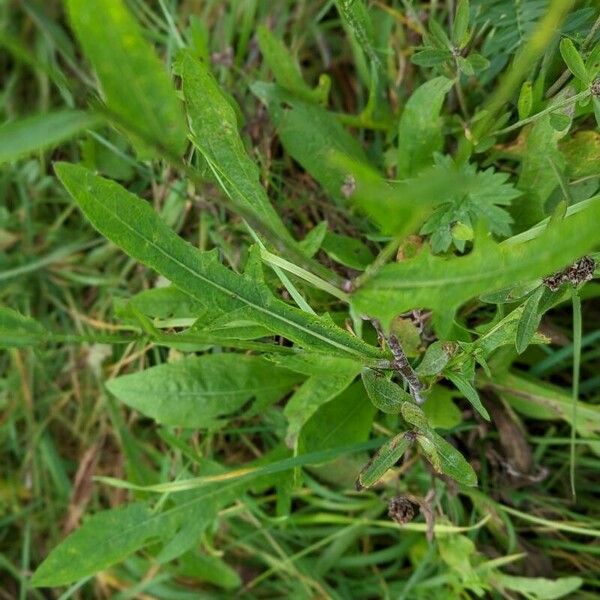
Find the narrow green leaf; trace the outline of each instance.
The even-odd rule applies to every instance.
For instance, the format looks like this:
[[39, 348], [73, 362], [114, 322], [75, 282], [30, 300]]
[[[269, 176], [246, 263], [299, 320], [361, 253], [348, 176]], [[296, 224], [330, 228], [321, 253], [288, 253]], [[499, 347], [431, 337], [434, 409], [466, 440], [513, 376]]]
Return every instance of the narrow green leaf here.
[[57, 175], [89, 220], [100, 232], [134, 258], [150, 266], [203, 305], [226, 313], [246, 309], [247, 318], [299, 344], [316, 350], [332, 352], [358, 359], [380, 359], [386, 357], [381, 351], [351, 335], [326, 319], [307, 314], [275, 298], [267, 287], [249, 278], [234, 273], [219, 263], [215, 253], [202, 253], [176, 235], [160, 218], [149, 205], [114, 182], [96, 176], [83, 167], [60, 162], [56, 167]]
[[587, 70], [582, 57], [571, 40], [568, 38], [563, 38], [560, 43], [560, 53], [567, 66], [574, 76], [581, 80], [586, 85], [589, 83]]
[[417, 174], [425, 168], [433, 164], [433, 155], [442, 149], [443, 137], [440, 113], [446, 94], [452, 86], [452, 81], [444, 77], [437, 77], [420, 86], [411, 96], [403, 111], [399, 125], [398, 174], [399, 178], [407, 178]]
[[18, 159], [32, 153], [53, 147], [75, 136], [88, 129], [92, 129], [98, 126], [102, 121], [98, 116], [82, 111], [66, 109], [49, 113], [45, 113], [6, 123], [0, 127], [0, 164]]
[[493, 578], [500, 586], [511, 591], [520, 593], [534, 600], [556, 600], [562, 598], [569, 597], [583, 585], [583, 579], [579, 577], [562, 577], [553, 580], [539, 577], [522, 577], [509, 575], [496, 571]]
[[303, 78], [300, 69], [298, 65], [283, 42], [267, 27], [263, 25], [258, 27], [257, 36], [259, 46], [262, 54], [273, 74], [278, 85], [307, 101], [312, 102], [318, 101], [320, 96], [319, 90], [314, 90], [310, 88]]
[[523, 82], [519, 95], [518, 102], [517, 101], [518, 115], [520, 120], [527, 118], [530, 114], [532, 109], [533, 103], [533, 87], [531, 81], [527, 81]]
[[24, 347], [38, 344], [44, 340], [47, 335], [45, 328], [32, 318], [22, 315], [16, 311], [7, 307], [0, 306], [0, 347]]
[[[433, 430], [429, 430], [426, 434], [418, 434], [419, 443], [423, 441], [423, 437], [426, 437], [436, 451], [435, 460], [438, 461], [440, 472], [452, 478], [462, 485], [473, 486], [477, 486], [477, 477], [473, 468], [470, 464], [458, 450]], [[431, 464], [435, 469], [435, 464]]]
[[364, 369], [361, 374], [362, 380], [367, 394], [373, 405], [383, 412], [391, 414], [399, 414], [403, 402], [411, 402], [412, 398], [404, 389], [395, 383], [389, 380], [386, 376], [371, 369]]
[[148, 505], [141, 503], [134, 503], [123, 507], [98, 513], [86, 520], [84, 524], [54, 549], [35, 572], [31, 582], [35, 587], [53, 587], [67, 584], [71, 582], [94, 574], [124, 559], [132, 553], [144, 547], [152, 541], [167, 536], [173, 531], [174, 523], [171, 519], [153, 518], [153, 514]]
[[[243, 407], [253, 413], [262, 409], [283, 396], [300, 379], [295, 373], [276, 367], [261, 357], [228, 353], [220, 353], [191, 357], [147, 369], [137, 373], [123, 376], [107, 381], [107, 388], [122, 402], [163, 424], [193, 428], [207, 428], [218, 419], [233, 416]], [[248, 406], [253, 398], [255, 402], [252, 407]]]
[[294, 242], [279, 216], [272, 206], [259, 180], [259, 171], [254, 161], [249, 158], [239, 133], [236, 112], [233, 105], [234, 100], [226, 97], [205, 64], [196, 59], [189, 53], [184, 53], [181, 62], [183, 90], [190, 122], [192, 141], [209, 163], [221, 185], [235, 206], [240, 207], [242, 216], [250, 212], [258, 220], [265, 223], [290, 245]]
[[463, 47], [469, 24], [470, 11], [469, 0], [459, 0], [457, 6], [453, 25], [452, 36], [452, 40], [457, 47]]
[[486, 292], [551, 274], [570, 264], [588, 252], [600, 241], [600, 232], [596, 226], [600, 216], [600, 204], [596, 203], [560, 223], [548, 228], [534, 239], [520, 244], [500, 244], [481, 238], [475, 240], [474, 248], [467, 256], [446, 258], [434, 256], [426, 251], [421, 252], [416, 258], [385, 266], [354, 293], [352, 299], [353, 306], [358, 312], [379, 318], [386, 327], [396, 315], [415, 308], [428, 308], [443, 314], [452, 314], [461, 304]]
[[517, 352], [520, 354], [528, 347], [539, 325], [541, 319], [541, 315], [538, 310], [539, 304], [545, 289], [542, 285], [525, 301], [523, 312], [519, 320], [517, 328], [515, 344]]
[[490, 419], [489, 413], [483, 405], [476, 390], [469, 381], [468, 381], [461, 375], [452, 372], [448, 372], [444, 374], [466, 398], [482, 417], [489, 421]]
[[66, 0], [71, 25], [88, 59], [96, 70], [107, 105], [125, 124], [140, 134], [134, 141], [139, 152], [144, 155], [153, 154], [143, 139], [159, 144], [178, 157], [186, 145], [186, 127], [182, 107], [169, 76], [150, 45], [144, 38], [142, 31], [122, 0]]
[[359, 490], [370, 487], [377, 483], [390, 468], [393, 467], [406, 451], [413, 444], [414, 435], [410, 432], [401, 432], [384, 443], [359, 474], [356, 483], [356, 488]]
[[332, 151], [336, 151], [361, 163], [368, 163], [364, 152], [357, 140], [341, 125], [334, 114], [313, 103], [306, 102], [275, 85], [258, 82], [251, 86], [252, 91], [268, 106], [269, 113], [276, 127], [280, 139], [286, 151], [334, 198], [340, 201], [344, 199], [343, 189], [346, 181], [347, 171], [329, 163], [327, 157]]
[[378, 64], [379, 60], [374, 46], [373, 35], [373, 25], [371, 21], [367, 7], [364, 0], [334, 0], [337, 8], [344, 21], [352, 33], [365, 54], [373, 63]]

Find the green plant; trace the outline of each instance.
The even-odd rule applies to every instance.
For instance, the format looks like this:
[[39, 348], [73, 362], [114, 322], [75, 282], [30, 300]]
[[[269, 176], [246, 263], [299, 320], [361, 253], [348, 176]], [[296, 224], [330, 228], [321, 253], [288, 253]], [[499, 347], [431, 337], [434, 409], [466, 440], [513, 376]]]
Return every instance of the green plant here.
[[[468, 535], [487, 525], [501, 542], [515, 535], [495, 500], [477, 491], [480, 458], [459, 433], [469, 423], [483, 424], [517, 413], [567, 423], [571, 430], [571, 480], [575, 492], [575, 446], [580, 443], [598, 452], [600, 421], [597, 405], [579, 400], [579, 354], [582, 342], [580, 297], [597, 298], [598, 288], [584, 285], [594, 277], [600, 234], [600, 175], [584, 156], [597, 157], [597, 43], [585, 57], [569, 37], [556, 44], [555, 24], [591, 28], [569, 1], [548, 2], [543, 18], [532, 8], [521, 38], [497, 42], [482, 21], [481, 4], [460, 0], [453, 15], [431, 9], [425, 30], [411, 3], [400, 3], [405, 21], [422, 35], [422, 47], [410, 48], [413, 64], [421, 69], [400, 110], [390, 99], [394, 70], [379, 38], [396, 26], [395, 7], [370, 7], [361, 1], [335, 1], [365, 93], [359, 114], [344, 113], [327, 73], [310, 86], [280, 38], [263, 25], [256, 38], [275, 83], [253, 81], [247, 85], [268, 112], [287, 158], [276, 176], [284, 180], [296, 162], [322, 186], [329, 207], [323, 216], [342, 214], [340, 230], [323, 219], [306, 227], [283, 217], [286, 189], [278, 196], [269, 180], [269, 165], [260, 164], [242, 136], [243, 110], [218, 81], [219, 67], [210, 65], [205, 28], [193, 19], [185, 37], [176, 34], [170, 77], [129, 7], [119, 0], [66, 0], [69, 24], [99, 81], [85, 109], [64, 108], [9, 123], [0, 130], [0, 161], [14, 160], [88, 133], [82, 164], [56, 160], [53, 172], [88, 222], [107, 240], [161, 277], [148, 288], [115, 303], [119, 322], [110, 335], [76, 332], [5, 306], [0, 309], [0, 345], [43, 350], [70, 343], [109, 343], [118, 357], [123, 347], [153, 348], [152, 366], [106, 380], [106, 389], [125, 405], [154, 420], [175, 461], [161, 473], [148, 473], [130, 443], [129, 478], [97, 477], [99, 483], [130, 491], [131, 503], [96, 512], [48, 554], [33, 576], [32, 586], [54, 587], [80, 582], [142, 551], [158, 567], [173, 563], [178, 574], [203, 571], [225, 590], [240, 586], [235, 572], [213, 552], [193, 553], [200, 539], [210, 549], [215, 522], [244, 496], [255, 515], [263, 516], [261, 493], [275, 489], [274, 519], [293, 521], [293, 491], [319, 477], [361, 490], [388, 483], [400, 459], [416, 490], [427, 488], [448, 499], [447, 517], [433, 517], [432, 498], [403, 490], [405, 515], [418, 505], [426, 521], [413, 531], [425, 531], [433, 545], [414, 548], [413, 564], [429, 565], [435, 552], [442, 570], [435, 597], [517, 593], [526, 598], [559, 598], [581, 588], [582, 578], [535, 579], [511, 574], [501, 568], [523, 558], [523, 546], [510, 539], [504, 559], [487, 559]], [[208, 250], [206, 210], [198, 230], [182, 229], [181, 212], [165, 203], [159, 212], [139, 195], [143, 190], [95, 152], [92, 139], [127, 157], [133, 169], [160, 169], [173, 192], [172, 206], [206, 188], [227, 212], [228, 242], [215, 225]], [[575, 366], [572, 398], [523, 377], [518, 361], [552, 340], [538, 329], [544, 313], [574, 299]], [[258, 459], [225, 464], [193, 446], [195, 430], [217, 435], [233, 422], [252, 423], [261, 416], [274, 427]], [[395, 586], [403, 598], [425, 597], [417, 566], [408, 582]], [[462, 529], [464, 507], [451, 494], [456, 491], [487, 517]], [[378, 495], [352, 527], [367, 527], [382, 512]], [[566, 66], [569, 75], [555, 95], [545, 98], [554, 76]], [[519, 48], [502, 78], [489, 74], [490, 63], [506, 61]], [[578, 528], [577, 535], [597, 535], [593, 520]], [[303, 583], [307, 596], [327, 592], [311, 581]], [[596, 38], [572, 38], [587, 51]], [[116, 253], [110, 245], [99, 261], [113, 261]]]

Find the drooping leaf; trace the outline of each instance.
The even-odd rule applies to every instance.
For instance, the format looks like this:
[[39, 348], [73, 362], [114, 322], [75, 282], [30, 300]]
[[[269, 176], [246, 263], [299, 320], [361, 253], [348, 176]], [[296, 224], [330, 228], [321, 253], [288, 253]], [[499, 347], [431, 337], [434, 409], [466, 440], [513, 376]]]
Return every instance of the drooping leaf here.
[[67, 0], [67, 7], [71, 25], [87, 58], [92, 64], [98, 76], [104, 97], [110, 110], [118, 116], [126, 127], [133, 129], [137, 148], [144, 156], [151, 153], [146, 140], [165, 148], [177, 157], [182, 153], [186, 143], [186, 128], [182, 107], [170, 78], [149, 43], [145, 40], [141, 29], [122, 0]]
[[284, 395], [299, 380], [298, 376], [289, 371], [276, 367], [262, 357], [229, 353], [219, 353], [192, 357], [150, 368], [134, 374], [125, 375], [108, 381], [107, 388], [122, 402], [163, 424], [193, 428], [205, 428], [213, 424], [216, 419], [231, 416], [255, 399], [251, 412], [255, 412], [258, 406], [263, 408]]
[[231, 99], [227, 98], [205, 64], [195, 58], [189, 53], [185, 53], [181, 60], [183, 91], [190, 123], [192, 141], [208, 162], [219, 183], [242, 215], [251, 214], [259, 221], [265, 223], [283, 239], [292, 244], [292, 238], [271, 204], [264, 189], [260, 183], [258, 169], [254, 161], [249, 158], [239, 133], [236, 114]]
[[50, 148], [76, 136], [86, 130], [96, 128], [102, 121], [99, 117], [87, 112], [76, 110], [65, 109], [59, 111], [41, 114], [6, 123], [0, 127], [0, 164], [18, 159], [32, 153]]
[[0, 306], [0, 347], [24, 347], [38, 344], [46, 338], [47, 332], [43, 326], [32, 318], [22, 315], [16, 311], [7, 307]]
[[329, 320], [305, 313], [275, 298], [266, 286], [229, 270], [219, 263], [214, 253], [202, 253], [183, 240], [165, 225], [149, 205], [117, 184], [97, 176], [79, 166], [59, 162], [56, 166], [58, 176], [92, 224], [104, 235], [133, 257], [150, 266], [203, 305], [227, 312], [246, 309], [249, 318], [301, 345], [318, 350], [332, 351], [343, 356], [385, 358], [380, 351], [332, 324]]
[[356, 488], [359, 489], [369, 488], [378, 482], [383, 476], [403, 455], [413, 442], [413, 434], [410, 432], [401, 432], [387, 441], [375, 454], [359, 474], [356, 483]]
[[600, 204], [594, 203], [582, 211], [547, 229], [536, 238], [520, 244], [497, 244], [483, 238], [476, 239], [473, 250], [467, 256], [442, 258], [423, 251], [416, 258], [385, 266], [353, 294], [352, 302], [357, 311], [378, 318], [387, 326], [396, 315], [415, 308], [428, 308], [443, 314], [452, 314], [462, 303], [483, 293], [553, 273], [584, 255], [600, 241], [600, 234], [596, 225], [600, 215]]
[[373, 405], [383, 412], [391, 414], [399, 414], [403, 402], [412, 401], [412, 397], [401, 387], [397, 384], [389, 380], [386, 376], [371, 369], [364, 369], [361, 374], [362, 380], [367, 394]]
[[460, 374], [447, 371], [446, 376], [466, 398], [482, 417], [489, 421], [490, 420], [489, 413], [483, 405], [480, 399], [477, 391], [469, 381]]
[[443, 139], [440, 112], [446, 94], [452, 86], [452, 81], [444, 77], [437, 77], [421, 85], [411, 96], [405, 106], [399, 123], [398, 174], [399, 178], [405, 178], [414, 176], [427, 167], [433, 164], [433, 154], [442, 150]]

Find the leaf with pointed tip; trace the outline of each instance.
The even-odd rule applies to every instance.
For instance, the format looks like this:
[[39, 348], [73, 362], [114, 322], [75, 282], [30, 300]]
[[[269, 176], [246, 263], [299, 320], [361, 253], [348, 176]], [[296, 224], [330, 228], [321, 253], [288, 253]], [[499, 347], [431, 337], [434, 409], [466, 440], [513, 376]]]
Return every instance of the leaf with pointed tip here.
[[520, 354], [528, 347], [536, 332], [542, 316], [538, 310], [541, 298], [546, 288], [541, 284], [525, 302], [521, 317], [518, 322], [515, 341], [516, 351]]
[[477, 411], [482, 416], [487, 420], [490, 421], [489, 413], [483, 405], [476, 390], [467, 379], [457, 373], [447, 372], [445, 375], [465, 397]]
[[[439, 468], [439, 472], [450, 477], [459, 483], [468, 486], [473, 486], [477, 485], [477, 477], [473, 468], [470, 464], [458, 450], [433, 430], [430, 430], [425, 433], [418, 434], [417, 438], [422, 446], [429, 448], [430, 446], [435, 449], [434, 468]], [[424, 442], [425, 436], [428, 441]]]
[[600, 231], [597, 226], [600, 216], [600, 204], [596, 203], [547, 229], [534, 239], [520, 244], [498, 244], [483, 238], [476, 239], [473, 250], [466, 256], [439, 257], [423, 250], [416, 258], [384, 266], [352, 295], [352, 303], [355, 311], [380, 319], [385, 328], [396, 315], [417, 308], [430, 309], [441, 314], [453, 314], [459, 306], [487, 291], [507, 287], [518, 282], [548, 275], [575, 261], [600, 242]]
[[427, 429], [428, 427], [427, 417], [421, 408], [411, 401], [409, 402], [404, 402], [401, 407], [401, 412], [402, 416], [406, 422], [420, 430]]
[[216, 307], [225, 312], [246, 308], [252, 312], [254, 321], [302, 346], [319, 351], [325, 351], [359, 360], [386, 359], [385, 354], [334, 325], [330, 320], [305, 313], [274, 297], [267, 287], [242, 275], [235, 274], [217, 261], [216, 253], [202, 253], [175, 234], [160, 218], [147, 203], [127, 191], [118, 184], [95, 175], [83, 167], [60, 162], [55, 168], [59, 178], [89, 220], [100, 232], [134, 258], [151, 267], [193, 298], [208, 307]]
[[155, 366], [137, 373], [122, 376], [108, 381], [107, 388], [122, 402], [161, 423], [174, 426], [194, 428], [204, 428], [210, 426], [218, 419], [233, 415], [253, 399], [263, 408], [281, 397], [299, 381], [300, 377], [289, 371], [276, 367], [261, 357], [230, 353], [219, 353], [185, 358], [176, 362]]
[[413, 441], [413, 435], [409, 432], [401, 432], [384, 443], [359, 474], [356, 483], [356, 487], [358, 490], [370, 487], [377, 483], [390, 468], [393, 467], [411, 445]]
[[[145, 39], [141, 29], [122, 0], [67, 0], [67, 7], [71, 25], [86, 55], [96, 70], [107, 105], [124, 123], [152, 143], [158, 143], [177, 157], [182, 153], [186, 144], [187, 129], [181, 104], [169, 76], [150, 45]], [[144, 155], [152, 154], [145, 141], [136, 136], [134, 140], [139, 151]]]
[[250, 159], [239, 133], [236, 113], [230, 99], [226, 97], [206, 65], [187, 52], [181, 58], [182, 84], [187, 110], [189, 116], [192, 142], [207, 160], [219, 182], [235, 206], [240, 207], [243, 213], [251, 213], [260, 221], [265, 223], [290, 245], [295, 243], [277, 213], [272, 206], [259, 180], [259, 172], [255, 162]]
[[88, 129], [92, 129], [98, 126], [102, 121], [98, 116], [78, 110], [67, 109], [33, 116], [6, 123], [0, 127], [0, 164], [18, 159], [29, 154], [55, 146], [71, 138]]

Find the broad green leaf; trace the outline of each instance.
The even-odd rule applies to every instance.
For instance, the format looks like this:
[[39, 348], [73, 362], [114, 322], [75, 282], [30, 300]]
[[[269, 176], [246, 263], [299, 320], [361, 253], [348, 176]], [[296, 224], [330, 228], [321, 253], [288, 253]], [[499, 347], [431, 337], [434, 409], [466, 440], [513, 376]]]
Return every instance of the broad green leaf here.
[[420, 430], [426, 429], [429, 427], [426, 416], [422, 409], [413, 402], [404, 402], [401, 407], [401, 412], [402, 416], [406, 422]]
[[[557, 110], [570, 120], [563, 123], [564, 128], [559, 130], [552, 126], [551, 115], [546, 115], [541, 118], [528, 130], [517, 187], [525, 193], [519, 200], [513, 203], [511, 211], [519, 231], [535, 224], [546, 216], [545, 205], [550, 195], [560, 184], [556, 176], [552, 171], [553, 167], [562, 174], [565, 167], [565, 160], [560, 150], [558, 143], [568, 132], [573, 114], [573, 107], [568, 107]], [[567, 87], [553, 102], [564, 99], [575, 94], [573, 87]]]
[[258, 27], [257, 36], [260, 49], [263, 56], [273, 74], [278, 85], [301, 98], [310, 102], [319, 101], [321, 95], [318, 89], [313, 91], [303, 79], [300, 69], [298, 65], [283, 42], [267, 27], [263, 25]]
[[541, 299], [545, 289], [544, 286], [540, 286], [536, 291], [534, 291], [524, 304], [523, 312], [518, 322], [515, 344], [517, 352], [520, 354], [527, 348], [537, 330], [541, 319], [541, 315], [538, 310]]
[[189, 53], [184, 53], [181, 63], [183, 90], [189, 117], [192, 143], [197, 147], [208, 163], [218, 181], [242, 216], [250, 214], [259, 222], [267, 224], [282, 239], [289, 243], [294, 243], [289, 233], [271, 204], [259, 180], [259, 172], [255, 162], [249, 158], [239, 133], [236, 113], [230, 99], [226, 97], [205, 64], [196, 59]]
[[582, 57], [571, 40], [568, 38], [563, 38], [560, 43], [560, 53], [567, 66], [573, 75], [587, 85], [589, 81], [588, 73]]
[[[332, 400], [321, 406], [303, 426], [298, 441], [298, 450], [299, 454], [324, 450], [365, 441], [369, 438], [373, 419], [376, 409], [366, 396], [360, 382], [356, 382]], [[311, 472], [315, 472], [322, 480], [347, 487], [352, 485], [358, 472], [368, 457], [366, 453], [342, 455], [322, 465], [310, 467]]]
[[470, 382], [461, 375], [451, 372], [446, 372], [445, 375], [464, 396], [483, 418], [489, 421], [490, 419], [489, 414], [483, 405], [476, 390]]
[[[193, 428], [207, 428], [218, 419], [232, 416], [244, 407], [254, 413], [280, 398], [300, 379], [297, 375], [275, 366], [261, 357], [229, 353], [219, 353], [185, 358], [176, 362], [156, 366], [134, 374], [125, 375], [108, 381], [107, 387], [120, 401], [163, 424]], [[252, 407], [248, 406], [254, 398], [255, 402]]]
[[567, 218], [560, 223], [548, 228], [536, 238], [520, 244], [497, 244], [480, 236], [475, 242], [473, 250], [466, 256], [445, 258], [423, 251], [416, 258], [385, 266], [354, 293], [352, 299], [354, 309], [361, 313], [379, 318], [386, 327], [396, 315], [417, 308], [428, 308], [443, 314], [453, 314], [461, 304], [486, 292], [551, 274], [583, 256], [600, 241], [600, 233], [596, 225], [600, 217], [600, 205], [591, 205], [584, 210]]
[[398, 414], [401, 409], [402, 403], [412, 401], [411, 396], [401, 387], [397, 384], [389, 380], [386, 376], [371, 369], [364, 369], [361, 374], [362, 380], [367, 394], [373, 405], [383, 412], [391, 414]]
[[122, 0], [66, 0], [71, 25], [87, 58], [94, 66], [108, 107], [122, 122], [126, 129], [133, 129], [136, 146], [143, 155], [149, 155], [151, 145], [159, 144], [175, 156], [179, 156], [185, 148], [187, 131], [182, 107], [169, 76], [149, 43], [145, 40], [141, 29]]
[[24, 347], [38, 344], [46, 338], [47, 332], [43, 326], [33, 319], [20, 314], [16, 311], [7, 307], [0, 306], [0, 347]]
[[363, 270], [367, 268], [375, 258], [369, 249], [361, 240], [347, 236], [329, 232], [327, 232], [323, 240], [321, 247], [333, 260], [345, 266], [358, 270]]
[[509, 575], [499, 572], [494, 573], [493, 578], [501, 587], [515, 592], [519, 592], [526, 595], [533, 600], [556, 600], [562, 598], [569, 597], [581, 587], [583, 583], [582, 577], [562, 577], [554, 580], [538, 577], [522, 577]]
[[284, 413], [288, 421], [288, 425], [286, 437], [286, 442], [291, 448], [295, 445], [302, 427], [315, 412], [323, 405], [333, 399], [346, 389], [360, 372], [362, 366], [355, 361], [344, 358], [338, 358], [324, 355], [321, 359], [321, 368], [326, 369], [328, 373], [320, 373], [312, 376], [298, 388], [287, 402]]
[[418, 434], [420, 443], [425, 436], [431, 443], [435, 449], [436, 453], [436, 460], [439, 460], [439, 471], [448, 476], [455, 480], [462, 485], [471, 486], [477, 485], [477, 477], [473, 468], [470, 464], [458, 450], [433, 430], [430, 430], [426, 433]]
[[453, 400], [454, 393], [440, 385], [434, 385], [427, 395], [427, 400], [422, 407], [431, 428], [437, 428], [450, 429], [460, 424], [462, 420], [462, 415], [460, 410], [455, 404]]
[[450, 353], [443, 341], [436, 341], [428, 346], [423, 358], [416, 369], [417, 374], [424, 377], [436, 375], [442, 371], [450, 359]]
[[423, 84], [412, 94], [403, 111], [399, 125], [398, 170], [399, 178], [413, 177], [426, 167], [433, 165], [433, 153], [441, 151], [443, 144], [442, 125], [440, 113], [446, 94], [452, 86], [452, 81], [444, 77], [437, 77]]
[[129, 555], [152, 542], [171, 534], [176, 524], [172, 519], [154, 517], [150, 507], [143, 503], [133, 503], [120, 508], [100, 512], [87, 519], [82, 526], [69, 536], [53, 550], [36, 571], [30, 583], [37, 587], [52, 587], [64, 585], [91, 575], [125, 559]]
[[413, 444], [414, 435], [410, 432], [401, 432], [387, 441], [375, 454], [359, 474], [356, 483], [356, 488], [359, 490], [370, 487], [377, 483], [390, 468], [393, 467], [406, 451]]
[[570, 177], [577, 179], [593, 176], [598, 174], [598, 157], [600, 154], [600, 133], [596, 131], [582, 130], [569, 137], [560, 144], [560, 148], [565, 158], [567, 165], [567, 171]]
[[306, 102], [275, 85], [256, 82], [250, 89], [268, 106], [269, 113], [277, 129], [278, 135], [285, 149], [309, 174], [313, 176], [332, 197], [341, 201], [343, 196], [342, 191], [348, 171], [331, 164], [326, 158], [333, 150], [360, 163], [368, 163], [364, 152], [355, 138], [344, 128], [333, 114], [313, 103]]
[[77, 110], [64, 109], [59, 111], [41, 114], [6, 123], [0, 127], [0, 164], [18, 159], [29, 154], [55, 146], [85, 131], [97, 127], [101, 122], [100, 118], [92, 114]]
[[131, 256], [154, 269], [206, 307], [219, 309], [226, 313], [246, 308], [255, 322], [301, 345], [315, 350], [332, 352], [357, 359], [380, 359], [386, 357], [380, 350], [369, 345], [336, 326], [328, 319], [307, 314], [275, 298], [267, 287], [242, 275], [237, 275], [218, 262], [216, 254], [200, 252], [169, 229], [149, 205], [117, 184], [97, 176], [79, 166], [59, 162], [55, 167], [59, 178], [90, 221], [101, 233]]

